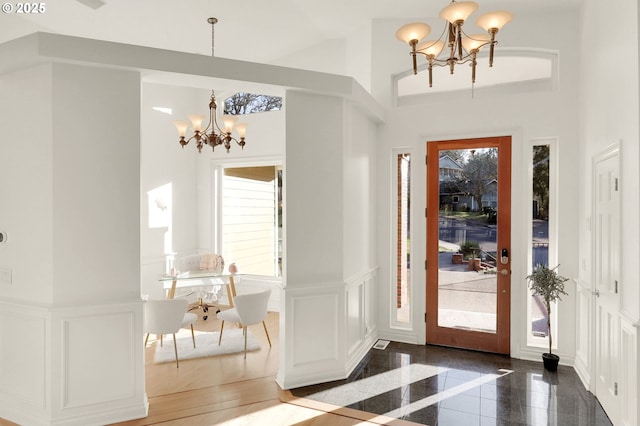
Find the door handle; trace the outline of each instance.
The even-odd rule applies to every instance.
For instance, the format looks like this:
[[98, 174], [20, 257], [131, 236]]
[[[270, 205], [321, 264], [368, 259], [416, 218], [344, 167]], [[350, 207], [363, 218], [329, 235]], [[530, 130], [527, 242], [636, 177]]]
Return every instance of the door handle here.
[[597, 297], [600, 297], [600, 293], [598, 289], [596, 289], [596, 290], [592, 292], [592, 296], [593, 295]]

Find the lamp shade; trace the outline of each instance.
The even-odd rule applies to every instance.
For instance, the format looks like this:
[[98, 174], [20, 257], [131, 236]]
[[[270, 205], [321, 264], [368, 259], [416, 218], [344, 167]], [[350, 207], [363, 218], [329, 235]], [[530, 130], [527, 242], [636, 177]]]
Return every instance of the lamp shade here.
[[464, 49], [468, 52], [476, 51], [486, 44], [490, 43], [491, 39], [488, 34], [474, 34], [474, 35], [463, 37], [462, 42]]
[[194, 130], [198, 132], [202, 131], [202, 123], [205, 117], [204, 115], [189, 115], [188, 117], [191, 122], [192, 125]]
[[227, 133], [231, 133], [235, 124], [237, 120], [237, 117], [232, 115], [224, 114], [223, 116], [222, 114], [222, 119], [224, 127], [224, 131]]
[[189, 122], [185, 121], [174, 121], [174, 125], [175, 125], [180, 137], [185, 137], [186, 135], [186, 131], [189, 126]]
[[443, 9], [441, 11], [439, 16], [453, 24], [454, 24], [458, 21], [464, 21], [474, 12], [478, 9], [478, 3], [471, 1], [462, 1], [458, 2], [453, 2], [449, 5]]
[[413, 22], [415, 23], [406, 24], [400, 27], [396, 32], [396, 38], [401, 41], [410, 44], [414, 40], [419, 41], [428, 36], [431, 31], [431, 27], [425, 23]]
[[486, 13], [478, 17], [476, 24], [487, 31], [494, 29], [498, 30], [513, 19], [513, 15], [509, 12], [500, 10], [500, 11]]
[[246, 123], [238, 123], [235, 127], [237, 131], [240, 138], [244, 138], [246, 135], [246, 131], [248, 124]]
[[436, 57], [440, 54], [443, 49], [445, 45], [444, 41], [440, 40], [432, 41], [434, 40], [430, 40], [424, 42], [417, 46], [416, 50], [424, 54], [428, 57]]

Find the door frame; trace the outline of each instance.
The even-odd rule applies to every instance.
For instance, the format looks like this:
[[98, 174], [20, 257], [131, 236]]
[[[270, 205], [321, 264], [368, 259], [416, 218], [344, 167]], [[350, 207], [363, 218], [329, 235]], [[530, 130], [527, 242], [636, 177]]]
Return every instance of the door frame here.
[[[511, 310], [511, 265], [512, 261], [511, 238], [511, 168], [512, 156], [511, 152], [512, 136], [506, 136], [471, 138], [427, 142], [426, 197], [426, 289], [426, 343], [465, 348], [510, 355]], [[461, 149], [486, 148], [489, 147], [499, 148], [498, 165], [498, 186], [499, 198], [498, 221], [501, 231], [498, 235], [497, 250], [507, 248], [510, 253], [507, 264], [498, 266], [497, 283], [497, 315], [496, 334], [439, 327], [437, 323], [438, 314], [438, 244], [429, 244], [430, 241], [439, 240], [438, 220], [439, 208], [434, 206], [439, 206], [439, 150], [444, 149], [450, 150]], [[429, 215], [429, 210], [435, 210], [434, 214]]]

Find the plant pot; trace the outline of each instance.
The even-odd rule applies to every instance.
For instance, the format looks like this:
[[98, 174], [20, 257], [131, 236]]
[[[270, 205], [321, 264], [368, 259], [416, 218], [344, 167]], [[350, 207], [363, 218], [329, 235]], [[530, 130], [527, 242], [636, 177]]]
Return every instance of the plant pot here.
[[481, 262], [481, 258], [470, 258], [468, 262], [468, 270], [473, 271], [479, 271], [480, 269]]
[[557, 355], [549, 353], [543, 353], [542, 356], [543, 360], [544, 368], [549, 371], [556, 371], [559, 361], [560, 357]]

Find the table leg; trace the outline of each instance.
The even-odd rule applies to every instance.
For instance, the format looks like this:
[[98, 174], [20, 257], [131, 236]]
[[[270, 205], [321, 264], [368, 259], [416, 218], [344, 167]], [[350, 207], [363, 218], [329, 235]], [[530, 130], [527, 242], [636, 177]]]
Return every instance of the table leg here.
[[173, 279], [172, 282], [171, 288], [169, 290], [167, 294], [167, 299], [173, 299], [175, 295], [177, 280]]
[[232, 309], [234, 306], [233, 299], [234, 299], [236, 295], [236, 291], [234, 279], [233, 275], [229, 277], [229, 283], [226, 285], [228, 298], [229, 302], [229, 305]]

